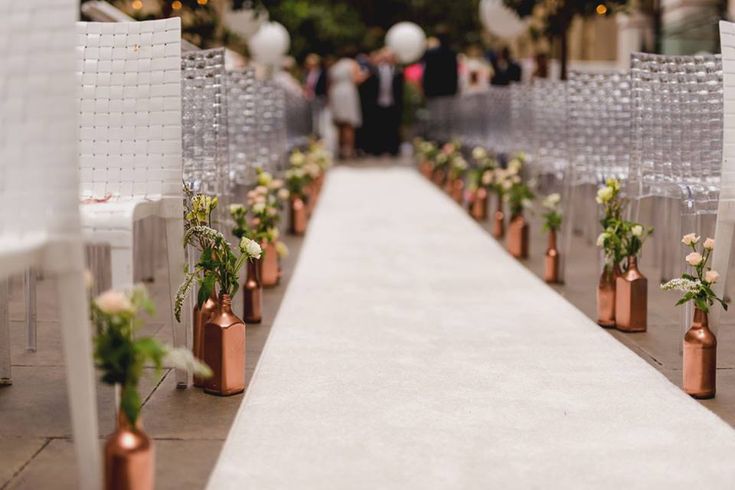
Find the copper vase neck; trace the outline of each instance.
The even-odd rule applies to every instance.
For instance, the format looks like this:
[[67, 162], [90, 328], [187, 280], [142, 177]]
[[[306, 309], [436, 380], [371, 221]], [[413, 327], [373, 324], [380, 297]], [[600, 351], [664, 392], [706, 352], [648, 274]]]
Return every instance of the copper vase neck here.
[[693, 320], [692, 328], [700, 328], [704, 327], [708, 328], [708, 314], [699, 308], [695, 308]]
[[637, 269], [638, 264], [637, 257], [636, 255], [631, 255], [627, 257], [627, 267], [629, 270], [632, 269]]
[[548, 249], [552, 250], [557, 248], [557, 235], [556, 230], [552, 229], [549, 232], [548, 245]]
[[220, 296], [220, 307], [223, 313], [232, 314], [231, 303], [231, 297], [229, 294], [223, 293]]

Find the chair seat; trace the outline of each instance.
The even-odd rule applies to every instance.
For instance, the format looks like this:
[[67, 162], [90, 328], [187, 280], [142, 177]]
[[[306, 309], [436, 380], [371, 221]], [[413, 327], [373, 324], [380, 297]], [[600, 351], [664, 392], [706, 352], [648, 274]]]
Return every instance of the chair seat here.
[[132, 235], [135, 222], [150, 216], [160, 215], [163, 200], [160, 196], [156, 197], [146, 196], [147, 197], [115, 198], [104, 202], [84, 203], [80, 205], [82, 225], [85, 241], [89, 243], [108, 243], [113, 247], [132, 247]]

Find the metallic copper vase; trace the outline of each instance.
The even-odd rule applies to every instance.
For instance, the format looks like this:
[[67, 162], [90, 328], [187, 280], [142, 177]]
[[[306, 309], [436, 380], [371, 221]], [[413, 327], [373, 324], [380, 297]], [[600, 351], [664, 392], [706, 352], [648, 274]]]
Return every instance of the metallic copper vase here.
[[[203, 334], [204, 326], [216, 311], [218, 307], [217, 297], [213, 295], [205, 301], [201, 308], [197, 307], [194, 308], [193, 337], [193, 344], [192, 351], [194, 356], [199, 360], [203, 360], [204, 352], [204, 341]], [[194, 375], [193, 382], [194, 387], [203, 387], [204, 380]]]
[[259, 274], [261, 259], [257, 260], [249, 260], [247, 266], [247, 277], [243, 286], [244, 300], [244, 321], [249, 324], [258, 323], [262, 322], [262, 289]]
[[470, 206], [470, 214], [475, 220], [480, 221], [485, 221], [487, 218], [488, 194], [486, 189], [482, 188], [478, 188], [472, 195], [472, 200]]
[[263, 288], [271, 288], [278, 285], [280, 278], [280, 270], [279, 257], [274, 243], [270, 242], [264, 242], [260, 244], [263, 251], [263, 255], [260, 261], [260, 281]]
[[246, 347], [245, 324], [232, 313], [230, 296], [223, 294], [220, 299], [217, 311], [204, 326], [204, 361], [212, 370], [212, 376], [204, 381], [204, 391], [211, 394], [225, 396], [241, 393], [245, 388], [245, 357]]
[[715, 397], [716, 387], [716, 355], [717, 341], [715, 335], [708, 327], [708, 317], [706, 313], [696, 307], [692, 325], [685, 335], [683, 343], [683, 388], [686, 393], [697, 399], [706, 399]]
[[444, 185], [447, 175], [446, 177], [446, 173], [447, 172], [442, 169], [435, 169], [432, 174], [432, 180], [436, 185], [440, 186], [440, 187]]
[[503, 238], [505, 234], [505, 215], [503, 211], [503, 201], [499, 197], [497, 208], [495, 212], [493, 217], [492, 230], [492, 236], [499, 240]]
[[432, 170], [432, 166], [431, 162], [424, 160], [419, 165], [419, 170], [422, 175], [428, 179], [431, 179]]
[[453, 179], [450, 177], [445, 180], [443, 187], [444, 192], [451, 196], [454, 186], [456, 179]]
[[460, 178], [453, 181], [451, 192], [451, 196], [454, 201], [461, 205], [463, 204], [464, 198], [464, 181]]
[[143, 432], [139, 417], [134, 427], [129, 422], [121, 409], [118, 415], [117, 429], [107, 438], [104, 450], [104, 465], [105, 479], [104, 486], [105, 490], [154, 490], [154, 452], [152, 440]]
[[636, 256], [630, 256], [627, 260], [627, 270], [620, 276], [616, 278], [615, 307], [615, 327], [619, 330], [626, 332], [644, 332], [647, 328], [647, 279], [638, 269]]
[[293, 198], [291, 201], [291, 213], [290, 232], [295, 235], [300, 236], [305, 234], [307, 217], [305, 204], [303, 200], [299, 198]]
[[605, 328], [615, 328], [615, 322], [616, 285], [616, 280], [620, 273], [619, 265], [615, 264], [612, 268], [604, 267], [598, 283], [597, 292], [597, 324]]
[[507, 241], [506, 245], [508, 250], [513, 257], [520, 259], [524, 259], [528, 258], [529, 252], [529, 227], [528, 223], [523, 216], [520, 214], [511, 218], [508, 228]]
[[556, 230], [550, 230], [549, 233], [547, 249], [545, 255], [545, 263], [544, 278], [545, 282], [552, 284], [560, 283], [559, 262], [560, 264], [559, 253], [557, 246], [557, 235]]

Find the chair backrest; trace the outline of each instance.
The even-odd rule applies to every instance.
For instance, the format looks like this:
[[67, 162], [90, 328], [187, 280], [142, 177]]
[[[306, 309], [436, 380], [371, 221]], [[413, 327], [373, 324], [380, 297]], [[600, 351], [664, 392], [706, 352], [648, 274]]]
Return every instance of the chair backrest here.
[[[723, 124], [724, 128], [722, 150], [721, 178], [719, 200], [735, 202], [735, 23], [720, 21], [720, 33], [723, 75]], [[728, 216], [728, 220], [735, 220], [735, 216]]]
[[83, 22], [77, 24], [78, 38], [78, 71], [81, 87], [79, 159], [82, 197], [100, 198], [113, 197], [177, 197], [182, 195], [181, 88], [181, 30], [179, 17], [165, 20], [111, 23]]
[[287, 145], [289, 149], [300, 147], [308, 143], [309, 138], [313, 132], [313, 115], [311, 103], [303, 96], [287, 91], [285, 94], [286, 116], [286, 123]]
[[567, 119], [567, 109], [566, 100], [567, 82], [555, 80], [535, 80], [532, 87], [534, 154], [533, 163], [534, 171], [538, 174], [561, 174], [566, 170], [568, 157], [566, 145]]
[[231, 193], [228, 136], [228, 122], [226, 96], [225, 56], [223, 48], [207, 50], [190, 51], [182, 54], [182, 74], [183, 170], [184, 180], [195, 192], [219, 196], [222, 209], [226, 208], [224, 199]]
[[722, 144], [722, 64], [719, 55], [676, 56], [633, 53], [631, 61], [632, 122], [632, 150], [630, 172], [632, 197], [643, 197], [653, 195], [667, 195], [678, 196], [683, 193], [703, 195], [716, 194], [719, 188]]
[[570, 184], [575, 185], [581, 183], [600, 184], [608, 178], [626, 179], [628, 174], [630, 145], [630, 79], [628, 74], [616, 72], [595, 73], [585, 72], [571, 72], [568, 81], [567, 103], [568, 109], [568, 147], [570, 166]]
[[[9, 252], [8, 245], [16, 250], [31, 242], [38, 245], [66, 234], [79, 236], [79, 217], [76, 121], [76, 87], [74, 54], [75, 26], [78, 4], [75, 0], [29, 0], [21, 2], [0, 2], [0, 133], [0, 255]], [[0, 270], [0, 278], [18, 271]]]
[[253, 69], [248, 69], [241, 71], [231, 71], [227, 73], [227, 94], [230, 170], [236, 184], [245, 186], [255, 183], [255, 148], [257, 144], [256, 135], [257, 118], [255, 96], [255, 73]]
[[510, 85], [510, 96], [511, 100], [510, 105], [510, 152], [523, 152], [530, 155], [534, 152], [532, 135], [534, 130], [533, 123], [533, 107], [532, 88], [529, 84], [515, 83]]
[[273, 80], [255, 80], [255, 109], [259, 123], [255, 126], [256, 130], [257, 149], [255, 165], [273, 172], [281, 170], [286, 159], [287, 145], [286, 122], [286, 101], [285, 90]]

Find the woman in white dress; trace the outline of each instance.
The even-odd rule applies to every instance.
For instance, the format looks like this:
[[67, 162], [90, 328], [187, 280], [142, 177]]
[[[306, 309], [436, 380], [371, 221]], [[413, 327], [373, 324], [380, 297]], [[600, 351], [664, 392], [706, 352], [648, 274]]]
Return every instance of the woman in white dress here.
[[340, 157], [345, 158], [350, 158], [354, 156], [355, 140], [355, 128], [362, 126], [362, 118], [359, 95], [357, 86], [364, 81], [366, 77], [357, 62], [353, 59], [345, 57], [336, 62], [329, 71], [329, 105], [333, 120], [338, 129], [339, 137]]

